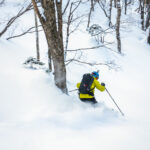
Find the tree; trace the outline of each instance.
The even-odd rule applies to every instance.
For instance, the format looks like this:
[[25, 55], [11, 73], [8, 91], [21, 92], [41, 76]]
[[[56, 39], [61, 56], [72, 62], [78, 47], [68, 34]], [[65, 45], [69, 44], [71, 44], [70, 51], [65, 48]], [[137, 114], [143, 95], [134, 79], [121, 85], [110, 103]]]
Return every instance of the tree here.
[[132, 0], [124, 0], [124, 5], [125, 9], [124, 7], [125, 11], [124, 9], [125, 16], [127, 13], [127, 8], [130, 3], [131, 5]]
[[44, 13], [40, 12], [40, 11], [37, 6], [37, 1], [34, 0], [32, 0], [33, 5], [36, 13], [38, 16], [41, 23], [47, 40], [48, 46], [48, 53], [50, 53], [49, 58], [50, 60], [52, 56], [52, 58], [54, 69], [54, 78], [56, 86], [61, 89], [64, 93], [67, 93], [66, 76], [66, 69], [64, 61], [64, 49], [63, 42], [62, 19], [62, 0], [40, 0], [38, 1], [41, 5], [41, 6], [44, 11]]
[[109, 11], [109, 17], [108, 15], [109, 21], [109, 27], [113, 26], [112, 25], [111, 19], [112, 13], [112, 1], [114, 0], [110, 0]]
[[150, 44], [150, 27], [149, 29], [149, 34], [147, 40], [148, 44]]
[[90, 0], [91, 4], [90, 11], [88, 17], [88, 22], [87, 27], [88, 29], [90, 25], [91, 15], [93, 10], [94, 12], [94, 1], [92, 0]]
[[145, 29], [149, 29], [148, 28], [150, 25], [150, 0], [145, 1], [148, 3], [146, 3], [147, 7], [147, 13], [146, 20]]
[[145, 0], [139, 0], [139, 5], [141, 18], [141, 27], [143, 31], [144, 29], [144, 18], [145, 20], [144, 15], [144, 8]]
[[116, 28], [116, 34], [117, 42], [118, 52], [122, 53], [121, 52], [121, 45], [120, 32], [120, 23], [121, 13], [121, 9], [120, 0], [117, 0], [117, 15]]
[[[75, 11], [76, 12], [77, 12], [79, 5], [80, 7], [81, 1], [82, 0], [78, 1], [75, 1], [71, 2], [70, 7], [68, 13], [68, 17], [66, 14], [67, 18], [65, 22], [66, 28], [66, 36], [65, 49], [65, 53], [64, 57], [65, 55], [65, 61], [67, 56], [67, 52], [69, 41], [70, 35], [75, 32], [80, 25], [82, 21], [81, 17], [82, 18], [86, 15], [82, 15], [82, 13], [80, 16], [76, 15]], [[70, 1], [70, 0], [67, 2], [69, 3], [67, 3], [63, 13], [63, 15], [69, 5]], [[74, 28], [71, 29], [72, 24], [74, 24]], [[75, 22], [78, 22], [76, 26], [75, 23]]]
[[147, 40], [148, 44], [150, 44], [150, 0], [148, 0], [146, 1], [147, 9], [147, 15], [146, 20], [145, 29], [148, 29], [149, 27], [149, 34]]
[[0, 0], [0, 6], [2, 6], [4, 4], [5, 0]]
[[36, 51], [37, 57], [37, 61], [40, 61], [40, 56], [39, 43], [39, 36], [38, 23], [37, 17], [35, 12], [34, 10], [35, 22], [35, 26], [36, 40]]
[[[20, 9], [16, 15], [10, 18], [6, 21], [3, 21], [5, 22], [1, 25], [3, 26], [1, 31], [0, 32], [0, 37], [3, 36], [12, 25], [13, 24], [14, 24], [16, 20], [27, 12], [31, 10], [32, 8], [32, 3], [30, 3], [26, 6], [23, 5]], [[0, 6], [2, 6], [4, 4], [5, 0], [1, 0], [0, 2]]]
[[114, 7], [117, 8], [117, 0], [114, 0]]

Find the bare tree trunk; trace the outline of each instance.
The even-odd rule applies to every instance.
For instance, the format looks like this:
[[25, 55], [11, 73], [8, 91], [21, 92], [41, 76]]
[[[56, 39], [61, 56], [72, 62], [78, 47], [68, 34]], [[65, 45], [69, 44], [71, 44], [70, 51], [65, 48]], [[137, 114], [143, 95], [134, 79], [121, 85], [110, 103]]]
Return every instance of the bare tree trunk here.
[[37, 60], [40, 61], [40, 55], [39, 42], [39, 35], [38, 26], [38, 22], [37, 17], [35, 12], [34, 10], [35, 22], [35, 26], [36, 40], [36, 48]]
[[65, 52], [64, 57], [66, 61], [67, 53], [68, 46], [70, 34], [75, 31], [75, 30], [71, 32], [70, 29], [71, 23], [72, 25], [74, 21], [72, 21], [77, 19], [78, 18], [74, 19], [74, 12], [78, 10], [76, 9], [80, 6], [81, 0], [77, 2], [72, 2], [70, 6], [69, 14], [67, 20], [66, 37], [65, 48]]
[[64, 51], [63, 38], [63, 25], [62, 12], [62, 0], [59, 1], [61, 2], [57, 2], [60, 0], [56, 0], [57, 13], [58, 23], [58, 39], [59, 41], [58, 42], [60, 45], [61, 50]]
[[4, 4], [5, 0], [0, 0], [0, 6]]
[[129, 4], [130, 4], [135, 2], [131, 0], [125, 0], [125, 16], [127, 13], [127, 8]]
[[121, 9], [120, 0], [117, 0], [117, 16], [116, 29], [116, 36], [117, 42], [118, 52], [121, 53], [121, 45], [120, 32], [120, 23], [121, 13]]
[[94, 11], [94, 4], [93, 0], [90, 1], [91, 3], [90, 11], [88, 17], [88, 21], [87, 28], [89, 28], [90, 24], [92, 11]]
[[127, 13], [127, 0], [125, 0], [125, 16]]
[[150, 26], [149, 28], [149, 34], [147, 40], [148, 44], [150, 44]]
[[67, 56], [68, 42], [69, 44], [69, 37], [70, 27], [72, 19], [72, 11], [73, 3], [72, 1], [70, 8], [69, 15], [68, 16], [67, 25], [66, 38], [65, 52], [65, 60]]
[[50, 46], [47, 40], [48, 50], [48, 64], [49, 72], [52, 72], [52, 58], [51, 53]]
[[112, 25], [111, 19], [112, 11], [112, 1], [114, 0], [110, 0], [109, 13], [109, 17], [108, 15], [109, 21], [109, 27], [113, 26]]
[[[44, 19], [40, 13], [35, 1], [36, 0], [32, 0], [34, 7], [34, 8], [40, 19], [40, 21], [43, 27], [46, 37], [48, 43], [48, 47], [51, 53], [52, 58], [53, 62], [54, 70], [54, 78], [56, 86], [61, 89], [64, 93], [67, 93], [66, 76], [66, 68], [64, 62], [64, 52], [63, 43], [63, 39], [61, 38], [63, 34], [62, 35], [62, 21], [61, 23], [62, 17], [62, 9], [61, 11], [62, 5], [62, 0], [58, 1], [58, 0], [56, 1], [56, 5], [54, 0], [48, 0], [50, 1], [44, 0], [40, 1], [42, 7], [44, 11]], [[58, 16], [56, 20], [56, 11]], [[57, 8], [57, 11], [54, 9]], [[60, 31], [61, 33], [59, 33]]]
[[147, 2], [147, 14], [145, 28], [147, 29], [150, 25], [150, 0], [148, 1]]
[[144, 0], [142, 0], [138, 1], [140, 2], [140, 9], [141, 7], [140, 11], [141, 9], [141, 27], [143, 31], [144, 29]]
[[117, 0], [114, 0], [114, 7], [117, 8]]

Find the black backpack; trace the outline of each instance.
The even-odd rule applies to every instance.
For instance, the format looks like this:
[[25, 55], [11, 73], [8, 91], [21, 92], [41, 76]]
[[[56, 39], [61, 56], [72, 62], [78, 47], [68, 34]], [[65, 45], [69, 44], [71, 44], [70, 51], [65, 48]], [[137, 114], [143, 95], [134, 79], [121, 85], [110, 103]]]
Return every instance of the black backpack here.
[[84, 74], [79, 88], [79, 93], [84, 94], [88, 94], [93, 96], [93, 93], [90, 91], [94, 89], [89, 90], [91, 89], [90, 88], [94, 80], [93, 76], [90, 74]]

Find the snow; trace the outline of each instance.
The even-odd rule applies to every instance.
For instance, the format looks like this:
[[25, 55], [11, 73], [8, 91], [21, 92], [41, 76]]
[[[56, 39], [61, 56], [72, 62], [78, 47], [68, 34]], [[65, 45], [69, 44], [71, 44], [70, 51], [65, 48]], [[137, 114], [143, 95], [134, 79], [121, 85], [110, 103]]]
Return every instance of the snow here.
[[[56, 150], [62, 149], [69, 150], [79, 150], [83, 149], [90, 150], [100, 150], [98, 149], [107, 150], [142, 150], [140, 149], [149, 150], [150, 148], [150, 135], [150, 111], [149, 107], [150, 103], [150, 94], [149, 90], [150, 80], [149, 81], [150, 73], [149, 67], [150, 61], [150, 50], [149, 46], [146, 42], [146, 33], [142, 31], [136, 24], [136, 21], [135, 24], [129, 24], [127, 29], [122, 30], [121, 34], [122, 38], [122, 49], [124, 57], [103, 48], [97, 50], [87, 51], [82, 54], [82, 60], [88, 60], [88, 62], [101, 62], [110, 60], [114, 60], [121, 68], [117, 71], [108, 69], [106, 66], [89, 66], [76, 63], [72, 63], [67, 66], [67, 83], [69, 90], [76, 89], [76, 83], [80, 81], [83, 74], [98, 69], [100, 70], [100, 81], [105, 82], [108, 89], [117, 103], [125, 114], [123, 118], [119, 113], [116, 107], [106, 92], [101, 93], [96, 90], [96, 97], [99, 102], [99, 106], [93, 107], [89, 104], [85, 104], [79, 101], [77, 93], [73, 92], [68, 96], [64, 94], [54, 86], [53, 75], [51, 74], [47, 74], [44, 69], [35, 70], [25, 68], [23, 64], [26, 59], [31, 56], [35, 56], [35, 52], [34, 35], [29, 35], [10, 41], [5, 41], [4, 39], [0, 39], [0, 122], [0, 150], [50, 150], [48, 149]], [[80, 31], [71, 36], [69, 48], [74, 49], [84, 47], [90, 47], [95, 44], [88, 34]], [[41, 37], [41, 56], [43, 61], [46, 61], [46, 49], [44, 37]], [[75, 55], [71, 53], [72, 54], [68, 54], [68, 59]], [[76, 57], [80, 56], [79, 52]]]

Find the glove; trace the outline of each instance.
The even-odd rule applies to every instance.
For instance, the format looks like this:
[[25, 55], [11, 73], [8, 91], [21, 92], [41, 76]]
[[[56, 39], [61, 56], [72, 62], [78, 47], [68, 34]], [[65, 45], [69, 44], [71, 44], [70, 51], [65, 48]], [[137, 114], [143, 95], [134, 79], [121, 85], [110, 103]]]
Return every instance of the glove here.
[[101, 83], [101, 85], [105, 87], [105, 83]]

